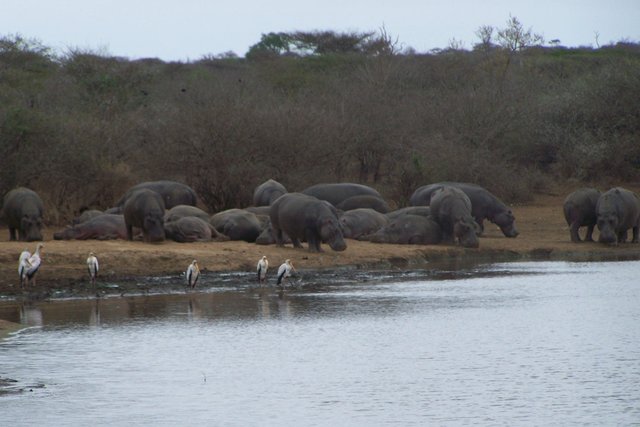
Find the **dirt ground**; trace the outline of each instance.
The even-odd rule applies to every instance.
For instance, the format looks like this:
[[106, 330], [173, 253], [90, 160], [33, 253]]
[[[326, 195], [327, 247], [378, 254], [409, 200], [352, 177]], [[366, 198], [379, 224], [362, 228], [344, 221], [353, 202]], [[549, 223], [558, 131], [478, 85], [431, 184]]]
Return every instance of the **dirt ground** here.
[[[557, 190], [548, 194], [537, 194], [531, 203], [512, 207], [520, 235], [516, 238], [505, 238], [493, 224], [485, 222], [485, 232], [478, 249], [467, 249], [451, 245], [391, 245], [347, 240], [347, 249], [343, 252], [333, 252], [327, 245], [323, 245], [326, 251], [318, 254], [290, 247], [264, 246], [243, 242], [178, 243], [169, 241], [158, 244], [149, 244], [119, 240], [101, 241], [52, 241], [53, 232], [63, 227], [52, 227], [45, 230], [44, 248], [42, 252], [43, 263], [37, 275], [36, 290], [43, 291], [62, 284], [67, 287], [87, 287], [86, 257], [92, 250], [100, 260], [102, 281], [116, 281], [145, 276], [180, 275], [193, 259], [197, 259], [201, 269], [207, 274], [224, 271], [235, 272], [253, 272], [259, 258], [264, 254], [269, 258], [271, 276], [285, 259], [290, 259], [299, 271], [333, 268], [337, 266], [354, 266], [373, 269], [391, 266], [398, 268], [428, 268], [428, 262], [453, 259], [482, 262], [518, 260], [562, 259], [579, 261], [640, 259], [640, 245], [627, 243], [615, 247], [594, 243], [572, 243], [562, 212], [562, 204], [565, 197], [571, 190]], [[36, 242], [10, 242], [8, 229], [0, 229], [0, 296], [11, 297], [23, 294], [19, 284], [17, 269], [18, 256], [23, 249], [35, 250]], [[625, 187], [638, 192], [640, 185]]]

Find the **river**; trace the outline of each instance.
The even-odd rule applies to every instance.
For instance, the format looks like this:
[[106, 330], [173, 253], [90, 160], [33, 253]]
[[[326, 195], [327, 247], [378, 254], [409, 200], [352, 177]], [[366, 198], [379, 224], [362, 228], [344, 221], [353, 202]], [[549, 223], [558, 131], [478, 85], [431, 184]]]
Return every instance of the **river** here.
[[338, 274], [332, 281], [312, 285], [308, 275], [284, 292], [247, 284], [218, 287], [185, 294], [59, 300], [27, 303], [0, 301], [0, 319], [21, 323], [28, 327], [0, 342], [0, 378], [15, 380], [0, 396], [0, 425], [14, 426], [111, 425], [198, 426], [479, 425], [625, 425], [640, 424], [640, 261], [579, 263], [555, 262], [507, 263], [444, 271], [431, 270], [364, 275], [357, 280], [341, 281]]

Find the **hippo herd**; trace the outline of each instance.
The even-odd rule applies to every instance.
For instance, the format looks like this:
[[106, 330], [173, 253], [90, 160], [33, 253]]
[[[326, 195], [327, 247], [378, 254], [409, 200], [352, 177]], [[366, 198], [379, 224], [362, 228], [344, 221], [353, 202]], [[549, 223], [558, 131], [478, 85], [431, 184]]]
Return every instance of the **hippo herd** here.
[[[408, 207], [392, 210], [379, 192], [369, 186], [353, 183], [316, 184], [299, 192], [288, 192], [284, 186], [272, 178], [254, 188], [253, 206], [242, 209], [229, 209], [212, 215], [197, 207], [197, 195], [189, 186], [173, 181], [143, 182], [127, 190], [114, 207], [105, 211], [89, 210], [83, 212], [68, 226], [53, 234], [56, 240], [117, 239], [140, 239], [146, 242], [161, 242], [166, 239], [181, 242], [241, 240], [263, 245], [274, 244], [280, 246], [290, 244], [299, 249], [305, 241], [310, 252], [320, 252], [324, 243], [336, 252], [347, 248], [346, 238], [381, 243], [410, 244], [457, 244], [469, 248], [478, 248], [486, 220], [497, 225], [506, 237], [514, 238], [518, 235], [513, 212], [500, 200], [486, 189], [476, 184], [453, 182], [434, 183], [417, 188], [411, 197]], [[638, 228], [640, 221], [640, 199], [633, 192], [617, 187], [604, 193], [586, 188], [571, 193], [564, 202], [564, 213], [573, 243], [581, 241], [578, 228], [587, 227], [585, 240], [592, 241], [594, 228], [599, 227], [599, 242], [614, 244], [626, 241], [628, 230], [633, 229], [632, 242], [638, 242]], [[43, 202], [37, 194], [28, 188], [16, 188], [5, 195], [2, 213], [9, 230], [11, 240], [33, 241], [42, 239]]]
[[569, 194], [565, 200], [563, 206], [565, 219], [570, 229], [570, 237], [573, 242], [580, 242], [579, 227], [587, 227], [585, 241], [593, 241], [593, 232], [596, 225], [599, 231], [598, 242], [615, 245], [626, 241], [628, 236], [628, 229], [632, 230], [632, 243], [638, 243], [639, 239], [640, 213], [640, 198], [633, 192], [620, 187], [615, 187], [603, 193], [594, 188], [582, 188]]

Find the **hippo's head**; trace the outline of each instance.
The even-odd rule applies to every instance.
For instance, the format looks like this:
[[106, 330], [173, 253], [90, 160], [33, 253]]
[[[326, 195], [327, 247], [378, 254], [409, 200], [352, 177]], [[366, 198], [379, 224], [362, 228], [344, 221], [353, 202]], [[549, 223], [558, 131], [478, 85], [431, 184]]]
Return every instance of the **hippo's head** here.
[[150, 242], [161, 242], [165, 240], [165, 234], [163, 216], [161, 213], [150, 212], [145, 216], [143, 226], [143, 233], [145, 241]]
[[322, 242], [326, 243], [335, 251], [344, 251], [347, 247], [345, 242], [343, 236], [340, 226], [335, 218], [327, 218], [322, 221], [320, 229], [320, 234]]
[[616, 231], [618, 227], [618, 216], [612, 213], [608, 214], [599, 214], [597, 218], [597, 226], [600, 232], [598, 242], [603, 243], [617, 245], [618, 241], [618, 237]]
[[339, 220], [339, 225], [345, 238], [353, 238], [354, 236], [354, 232], [352, 229], [353, 222], [353, 218], [342, 216]]
[[514, 238], [518, 236], [519, 233], [516, 228], [515, 223], [515, 217], [511, 210], [505, 210], [496, 215], [493, 219], [493, 222], [500, 228], [502, 232], [506, 237], [510, 237]]
[[42, 225], [42, 221], [41, 217], [37, 216], [29, 215], [24, 215], [21, 219], [20, 227], [22, 234], [23, 240], [30, 241], [39, 241], [43, 240], [41, 231]]
[[454, 237], [458, 239], [459, 243], [464, 247], [469, 248], [479, 248], [479, 242], [478, 235], [479, 228], [478, 224], [470, 217], [464, 217], [457, 220], [454, 224], [453, 231]]

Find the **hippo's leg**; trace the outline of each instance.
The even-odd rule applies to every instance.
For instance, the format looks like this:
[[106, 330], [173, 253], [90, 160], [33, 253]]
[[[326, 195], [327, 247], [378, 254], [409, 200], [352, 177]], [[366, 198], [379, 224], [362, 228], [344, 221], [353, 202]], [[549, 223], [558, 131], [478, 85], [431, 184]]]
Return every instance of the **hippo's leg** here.
[[308, 244], [308, 248], [309, 252], [322, 252], [321, 245], [321, 240], [319, 235], [311, 230], [306, 230], [306, 239]]
[[[574, 242], [581, 242], [581, 241], [579, 233], [580, 222], [579, 221], [575, 221], [571, 223], [570, 229], [571, 241]], [[590, 226], [592, 231], [594, 226]], [[587, 236], [589, 235], [588, 233]]]
[[16, 228], [12, 227], [9, 227], [10, 239], [10, 241], [15, 241], [16, 239]]
[[281, 229], [273, 227], [273, 234], [275, 238], [276, 244], [276, 246], [281, 247], [285, 246], [284, 245], [283, 232]]
[[633, 232], [632, 243], [638, 243], [639, 241], [639, 233], [640, 225], [635, 225], [632, 230]]
[[593, 239], [593, 233], [595, 225], [593, 224], [589, 225], [588, 224], [587, 233], [585, 239], [585, 241], [591, 242], [595, 241]]
[[297, 237], [293, 237], [291, 238], [293, 245], [293, 247], [296, 248], [303, 248], [303, 247], [299, 238]]
[[133, 239], [132, 225], [128, 224], [126, 226], [127, 240], [132, 241]]
[[484, 229], [483, 218], [475, 218], [475, 220], [479, 227], [479, 231], [476, 234], [479, 236], [483, 235], [484, 231]]
[[628, 235], [628, 230], [622, 230], [624, 231], [620, 231], [617, 235], [617, 238], [618, 242], [616, 243], [624, 243], [627, 241]]

